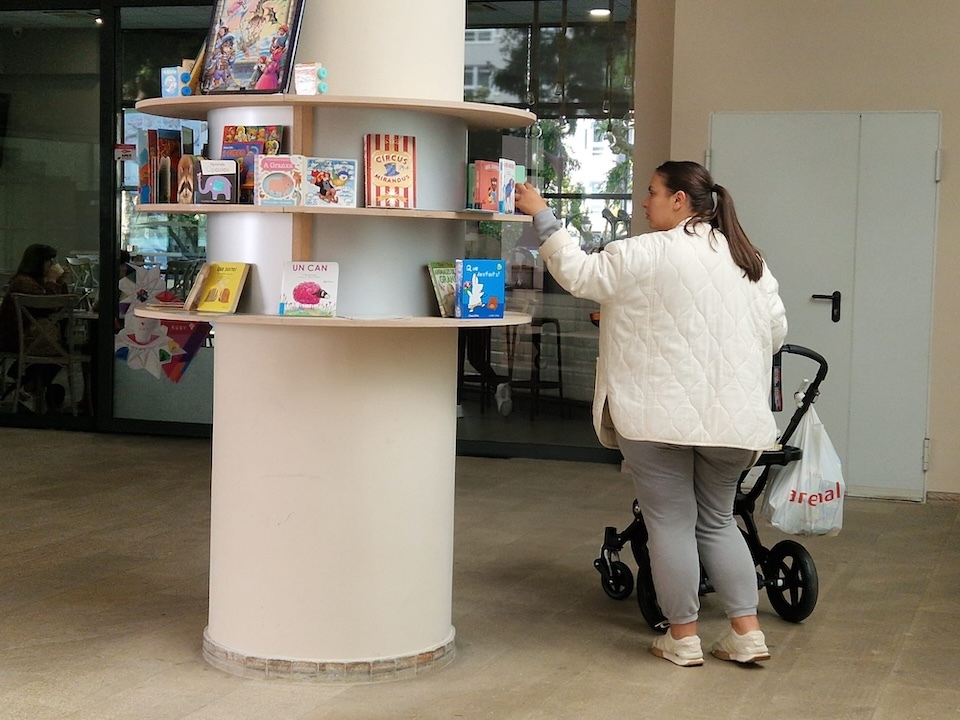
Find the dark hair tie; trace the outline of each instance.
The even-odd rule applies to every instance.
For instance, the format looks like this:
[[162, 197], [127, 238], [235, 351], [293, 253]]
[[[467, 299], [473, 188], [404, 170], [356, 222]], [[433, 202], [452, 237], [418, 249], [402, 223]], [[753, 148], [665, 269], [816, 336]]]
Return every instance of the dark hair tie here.
[[717, 184], [714, 184], [711, 189], [711, 191], [715, 193], [719, 192], [720, 188], [721, 187]]

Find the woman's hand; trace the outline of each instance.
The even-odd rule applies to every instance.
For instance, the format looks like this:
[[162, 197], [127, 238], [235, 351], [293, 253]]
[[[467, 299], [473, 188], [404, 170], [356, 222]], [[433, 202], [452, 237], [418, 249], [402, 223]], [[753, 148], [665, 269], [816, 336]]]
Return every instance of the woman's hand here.
[[515, 187], [515, 208], [521, 212], [531, 216], [548, 207], [538, 191], [532, 184], [526, 182]]

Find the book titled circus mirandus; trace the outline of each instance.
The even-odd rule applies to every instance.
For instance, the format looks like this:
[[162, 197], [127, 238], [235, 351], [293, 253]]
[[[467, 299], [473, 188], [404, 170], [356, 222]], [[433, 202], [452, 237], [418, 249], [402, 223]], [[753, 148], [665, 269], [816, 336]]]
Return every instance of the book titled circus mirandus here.
[[407, 135], [379, 133], [366, 135], [364, 140], [365, 200], [367, 207], [409, 208], [417, 208], [417, 164], [416, 137]]
[[339, 266], [337, 262], [315, 261], [295, 261], [284, 264], [279, 311], [278, 315], [295, 316], [335, 317]]

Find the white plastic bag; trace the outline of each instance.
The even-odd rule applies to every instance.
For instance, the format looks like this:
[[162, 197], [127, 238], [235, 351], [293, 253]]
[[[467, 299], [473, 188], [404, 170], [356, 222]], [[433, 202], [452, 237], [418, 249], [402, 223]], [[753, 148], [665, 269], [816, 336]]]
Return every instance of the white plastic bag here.
[[802, 418], [796, 431], [794, 444], [803, 450], [802, 458], [782, 468], [768, 488], [766, 498], [766, 509], [773, 525], [789, 535], [836, 535], [842, 527], [843, 505], [845, 489], [840, 460], [812, 404]]

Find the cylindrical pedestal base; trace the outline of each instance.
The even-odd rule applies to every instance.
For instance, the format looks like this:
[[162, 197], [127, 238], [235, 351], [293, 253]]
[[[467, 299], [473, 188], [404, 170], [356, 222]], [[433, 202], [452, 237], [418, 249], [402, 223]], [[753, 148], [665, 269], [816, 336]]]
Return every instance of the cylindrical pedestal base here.
[[244, 674], [290, 674], [318, 679], [393, 679], [452, 659], [454, 630], [451, 623], [456, 418], [456, 328], [358, 328], [260, 322], [236, 317], [216, 324], [209, 620], [204, 644], [206, 657], [217, 667]]

